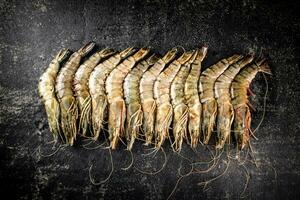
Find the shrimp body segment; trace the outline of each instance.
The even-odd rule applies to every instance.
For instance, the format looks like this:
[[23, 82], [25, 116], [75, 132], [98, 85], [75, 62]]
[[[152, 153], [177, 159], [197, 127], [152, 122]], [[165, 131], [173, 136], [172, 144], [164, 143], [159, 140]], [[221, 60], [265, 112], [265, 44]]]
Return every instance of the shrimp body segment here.
[[58, 135], [60, 135], [60, 126], [59, 122], [60, 114], [60, 110], [59, 103], [56, 97], [55, 90], [55, 83], [59, 70], [61, 66], [61, 62], [67, 58], [70, 52], [68, 49], [63, 49], [59, 51], [59, 52], [54, 58], [49, 65], [49, 66], [39, 79], [38, 90], [39, 95], [45, 107], [46, 112], [48, 120], [49, 127], [51, 131], [55, 141], [57, 141]]
[[201, 121], [202, 107], [200, 101], [198, 89], [198, 84], [201, 71], [201, 64], [207, 53], [207, 51], [208, 47], [204, 46], [196, 51], [195, 54], [197, 54], [196, 57], [191, 64], [191, 69], [189, 74], [186, 80], [184, 90], [186, 103], [188, 107], [189, 110], [188, 115], [188, 129], [190, 140], [190, 144], [192, 148], [196, 147], [198, 143], [201, 131]]
[[254, 58], [253, 55], [249, 55], [244, 58], [228, 67], [218, 78], [216, 81], [215, 86], [215, 97], [217, 100], [218, 107], [217, 122], [217, 143], [216, 148], [223, 148], [224, 145], [227, 140], [228, 143], [230, 139], [231, 127], [233, 120], [234, 116], [234, 112], [233, 107], [231, 103], [230, 88], [232, 82], [234, 78], [243, 67], [252, 62], [253, 58]]
[[171, 84], [181, 67], [190, 59], [194, 52], [184, 52], [179, 58], [175, 60], [164, 70], [160, 73], [154, 85], [154, 95], [157, 105], [157, 109], [155, 126], [156, 140], [155, 144], [157, 149], [161, 149], [160, 148], [166, 138], [169, 137], [169, 128], [171, 124], [173, 115], [173, 108], [171, 102], [170, 89], [171, 91]]
[[214, 86], [215, 82], [220, 75], [232, 64], [238, 61], [242, 56], [238, 55], [234, 55], [230, 57], [229, 58], [223, 59], [217, 63], [203, 71], [200, 77], [199, 86], [200, 96], [200, 100], [202, 104], [202, 125], [201, 129], [204, 137], [203, 142], [204, 144], [208, 144], [210, 138], [215, 124], [215, 120], [217, 112], [217, 103], [215, 99], [214, 90]]
[[187, 133], [188, 111], [188, 107], [186, 104], [184, 93], [184, 88], [186, 80], [189, 74], [191, 64], [194, 60], [197, 55], [197, 52], [195, 52], [188, 62], [185, 63], [180, 69], [171, 84], [171, 91], [170, 89], [171, 101], [174, 115], [173, 116], [173, 129], [174, 143], [175, 147], [173, 148], [177, 151], [180, 151], [182, 146], [183, 138], [187, 139]]
[[111, 56], [107, 59], [97, 65], [92, 72], [89, 78], [89, 91], [91, 96], [92, 106], [91, 112], [93, 135], [94, 140], [98, 139], [100, 132], [103, 127], [104, 120], [105, 114], [107, 110], [107, 97], [105, 87], [107, 78], [111, 71], [123, 60], [129, 56], [134, 52], [132, 48], [128, 48], [120, 52], [115, 54]]
[[60, 71], [56, 80], [56, 93], [60, 104], [61, 118], [61, 125], [64, 136], [68, 145], [72, 146], [75, 139], [76, 139], [77, 129], [76, 125], [78, 116], [78, 109], [76, 101], [73, 90], [73, 79], [78, 68], [80, 64], [81, 59], [92, 50], [96, 43], [91, 42], [81, 48], [77, 51], [73, 53], [69, 59], [65, 64]]
[[73, 85], [74, 83], [74, 89], [77, 102], [80, 113], [79, 128], [83, 136], [86, 136], [86, 133], [89, 127], [89, 126], [91, 119], [91, 97], [90, 97], [88, 81], [91, 73], [96, 66], [101, 60], [106, 58], [114, 53], [113, 50], [109, 49], [104, 49], [100, 51], [96, 53], [95, 53], [90, 57], [82, 64], [80, 66], [77, 71], [75, 75]]
[[154, 83], [156, 80], [158, 76], [165, 67], [167, 65], [175, 58], [177, 52], [177, 48], [174, 48], [169, 51], [150, 68], [144, 73], [140, 81], [140, 94], [141, 102], [143, 113], [143, 130], [145, 137], [146, 143], [144, 144], [148, 145], [152, 143], [152, 141], [154, 134], [155, 116], [156, 108], [156, 104], [154, 96]]
[[115, 149], [119, 140], [119, 138], [124, 136], [124, 128], [126, 116], [126, 109], [123, 91], [123, 83], [125, 78], [132, 68], [151, 51], [147, 48], [142, 48], [131, 56], [126, 59], [115, 68], [108, 76], [107, 81], [106, 88], [109, 106], [109, 120], [108, 118], [109, 135], [111, 143], [111, 149]]
[[127, 108], [127, 114], [126, 118], [127, 120], [126, 133], [126, 137], [128, 144], [127, 146], [129, 150], [132, 149], [133, 144], [138, 135], [138, 134], [141, 129], [143, 118], [143, 114], [140, 97], [140, 93], [139, 88], [140, 80], [143, 74], [147, 69], [155, 64], [159, 58], [159, 57], [154, 54], [151, 56], [146, 60], [144, 60], [137, 64], [137, 66], [132, 69], [126, 77], [124, 81], [124, 92], [125, 100]]
[[243, 149], [249, 142], [250, 138], [251, 117], [251, 113], [250, 111], [251, 105], [248, 99], [248, 93], [250, 84], [255, 77], [258, 72], [262, 72], [264, 73], [271, 74], [271, 71], [267, 63], [263, 60], [260, 61], [249, 66], [240, 71], [233, 81], [231, 88], [232, 103], [234, 110], [234, 131], [238, 146], [239, 149]]

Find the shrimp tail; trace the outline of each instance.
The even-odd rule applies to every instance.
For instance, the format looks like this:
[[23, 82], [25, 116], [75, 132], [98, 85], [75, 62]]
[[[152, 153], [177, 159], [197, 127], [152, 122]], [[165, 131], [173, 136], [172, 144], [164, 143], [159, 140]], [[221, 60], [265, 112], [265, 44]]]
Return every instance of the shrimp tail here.
[[204, 138], [203, 142], [204, 144], [208, 144], [215, 124], [215, 120], [217, 113], [217, 104], [216, 100], [212, 99], [214, 100], [210, 100], [203, 103], [203, 114], [202, 129], [204, 134]]
[[61, 62], [67, 58], [71, 52], [69, 49], [63, 48], [63, 50], [62, 48], [56, 56], [55, 59], [57, 59], [58, 62]]
[[172, 120], [173, 109], [171, 104], [166, 103], [158, 107], [157, 114], [158, 120], [157, 118], [156, 133], [156, 148], [159, 149], [161, 149], [160, 148], [167, 137], [169, 137], [169, 128], [171, 124]]
[[241, 150], [247, 145], [250, 139], [250, 133], [251, 115], [250, 108], [246, 105], [241, 105], [241, 106], [235, 109], [235, 121], [234, 123], [235, 137], [237, 141], [238, 147]]
[[111, 147], [112, 149], [116, 149], [119, 139], [119, 138], [123, 136], [124, 132], [124, 126], [126, 115], [126, 110], [125, 101], [123, 99], [114, 101], [110, 104], [109, 105], [109, 122], [111, 125], [109, 129], [109, 134], [111, 142]]
[[154, 134], [154, 123], [155, 119], [154, 118], [155, 116], [156, 104], [155, 100], [151, 100], [144, 102], [143, 107], [144, 120], [147, 122], [142, 125], [144, 125], [143, 127], [146, 143], [145, 141], [145, 145], [148, 145], [152, 143], [152, 141]]
[[182, 147], [183, 139], [184, 138], [188, 139], [187, 138], [187, 130], [188, 112], [188, 107], [184, 104], [180, 105], [179, 105], [175, 108], [174, 109], [174, 127], [173, 131], [174, 139], [175, 150], [180, 151]]
[[261, 64], [259, 64], [259, 71], [264, 73], [272, 75], [271, 69], [270, 68], [265, 59], [263, 59], [262, 61], [261, 59]]
[[94, 42], [90, 42], [88, 43], [79, 49], [78, 52], [82, 57], [85, 56], [95, 47], [96, 43]]

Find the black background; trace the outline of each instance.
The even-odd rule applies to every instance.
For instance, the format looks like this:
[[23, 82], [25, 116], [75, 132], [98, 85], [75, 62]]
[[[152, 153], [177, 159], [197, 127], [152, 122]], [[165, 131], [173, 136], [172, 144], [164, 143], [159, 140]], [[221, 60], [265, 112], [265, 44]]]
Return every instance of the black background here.
[[[299, 10], [298, 3], [291, 3], [280, 1], [270, 3], [246, 0], [242, 1], [160, 1], [53, 1], [49, 0], [21, 1], [1, 1], [0, 4], [0, 116], [0, 168], [1, 194], [7, 193], [9, 197], [27, 199], [59, 199], [63, 198], [82, 199], [166, 199], [172, 190], [178, 177], [178, 167], [184, 174], [189, 171], [189, 163], [172, 152], [169, 143], [165, 145], [168, 162], [164, 170], [156, 176], [141, 174], [133, 168], [126, 171], [120, 170], [130, 162], [129, 153], [122, 147], [113, 153], [115, 170], [109, 182], [95, 187], [89, 181], [88, 168], [94, 163], [93, 175], [97, 181], [107, 176], [110, 170], [110, 164], [107, 150], [87, 150], [81, 147], [82, 139], [73, 147], [69, 147], [59, 151], [52, 157], [42, 157], [39, 150], [44, 154], [51, 153], [51, 144], [46, 144], [51, 140], [44, 110], [37, 95], [38, 79], [52, 58], [63, 46], [75, 50], [85, 43], [92, 40], [97, 42], [99, 48], [106, 46], [120, 50], [130, 46], [151, 46], [154, 52], [164, 53], [172, 47], [179, 45], [187, 49], [195, 48], [207, 43], [209, 47], [208, 55], [203, 65], [204, 69], [220, 59], [233, 53], [244, 53], [253, 52], [268, 59], [274, 75], [267, 77], [269, 88], [267, 100], [265, 119], [256, 133], [259, 140], [252, 139], [253, 153], [258, 164], [258, 169], [248, 161], [245, 165], [251, 176], [246, 192], [242, 196], [253, 199], [295, 199], [299, 192], [300, 108], [299, 102], [300, 88], [299, 52], [296, 43], [299, 32], [299, 18], [295, 16]], [[227, 160], [224, 155], [215, 170], [205, 175], [192, 175], [182, 180], [173, 197], [181, 199], [201, 199], [240, 198], [246, 180], [244, 168], [233, 161], [224, 176], [208, 185], [206, 190], [196, 184], [208, 178], [216, 176], [224, 170]], [[263, 76], [259, 74], [251, 85], [256, 95], [251, 98], [256, 110], [253, 114], [252, 128], [256, 127], [263, 113], [263, 103], [266, 86]], [[146, 149], [138, 141], [133, 151], [136, 158], [135, 166], [148, 170], [158, 169], [164, 160], [161, 153], [155, 158], [140, 156]], [[199, 147], [199, 159], [207, 158], [209, 151]], [[185, 146], [182, 154], [195, 159], [195, 154]]]

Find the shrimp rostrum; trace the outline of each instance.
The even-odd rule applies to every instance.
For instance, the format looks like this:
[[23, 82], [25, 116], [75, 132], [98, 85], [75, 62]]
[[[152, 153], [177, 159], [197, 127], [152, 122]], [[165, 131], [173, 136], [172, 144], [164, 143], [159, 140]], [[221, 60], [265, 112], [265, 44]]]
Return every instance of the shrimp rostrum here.
[[109, 138], [111, 142], [111, 149], [115, 149], [117, 145], [120, 138], [124, 136], [124, 128], [126, 116], [126, 109], [123, 90], [123, 83], [125, 78], [132, 68], [151, 51], [147, 48], [142, 48], [131, 56], [127, 58], [114, 69], [109, 75], [107, 79], [106, 87], [108, 103], [109, 103], [109, 107], [108, 112], [109, 110], [108, 118]]
[[63, 49], [59, 51], [59, 52], [54, 58], [49, 65], [49, 66], [39, 79], [38, 89], [39, 95], [45, 107], [46, 112], [48, 120], [49, 127], [51, 132], [52, 132], [55, 142], [56, 141], [60, 132], [60, 122], [59, 124], [60, 110], [59, 103], [56, 97], [55, 90], [55, 83], [62, 61], [64, 61], [68, 56], [70, 52], [68, 49]]
[[139, 88], [140, 80], [142, 76], [145, 71], [156, 63], [159, 58], [157, 55], [153, 54], [153, 55], [137, 64], [137, 66], [132, 69], [126, 77], [124, 81], [124, 92], [125, 100], [127, 108], [127, 114], [126, 118], [127, 120], [126, 131], [127, 147], [129, 150], [132, 149], [133, 144], [138, 135], [138, 134], [141, 129], [143, 119], [143, 115], [140, 97], [140, 93]]
[[186, 52], [182, 54], [179, 58], [175, 60], [165, 69], [160, 73], [154, 85], [154, 95], [157, 105], [157, 109], [155, 126], [156, 142], [155, 140], [156, 149], [160, 149], [160, 148], [163, 143], [165, 139], [169, 137], [169, 128], [171, 124], [173, 115], [173, 108], [171, 102], [171, 98], [170, 94], [171, 84], [181, 67], [190, 59], [194, 52], [190, 51], [191, 52]]
[[265, 60], [261, 60], [247, 67], [242, 70], [238, 74], [234, 79], [231, 87], [232, 97], [232, 102], [234, 110], [234, 134], [237, 141], [238, 147], [240, 149], [242, 149], [249, 143], [251, 130], [251, 115], [250, 108], [252, 107], [248, 99], [248, 94], [251, 82], [255, 77], [258, 72], [262, 72], [264, 73], [271, 74], [271, 71], [266, 61]]
[[69, 59], [61, 69], [57, 77], [56, 82], [56, 87], [55, 87], [58, 100], [60, 105], [61, 117], [61, 127], [67, 144], [72, 146], [74, 141], [76, 138], [77, 131], [77, 127], [78, 109], [75, 97], [74, 98], [73, 82], [73, 78], [80, 64], [81, 59], [91, 51], [96, 43], [90, 42], [71, 55]]
[[88, 82], [91, 73], [98, 63], [101, 61], [114, 53], [114, 51], [110, 49], [104, 49], [100, 51], [95, 53], [91, 56], [82, 64], [80, 66], [77, 71], [75, 75], [73, 85], [74, 83], [74, 89], [77, 102], [80, 113], [79, 127], [80, 133], [84, 136], [86, 136], [86, 133], [89, 128], [89, 125], [91, 121], [91, 99], [89, 91]]
[[203, 135], [203, 142], [204, 144], [208, 144], [215, 124], [215, 120], [217, 112], [217, 104], [214, 93], [214, 86], [215, 82], [220, 75], [232, 64], [238, 61], [242, 56], [238, 55], [234, 55], [230, 57], [223, 59], [217, 63], [203, 71], [200, 77], [199, 86], [200, 96], [200, 100], [202, 104], [202, 127], [201, 127]]
[[218, 78], [216, 81], [215, 86], [215, 97], [217, 100], [218, 107], [217, 116], [217, 143], [216, 148], [223, 148], [225, 142], [230, 142], [231, 125], [232, 125], [234, 114], [234, 112], [232, 104], [231, 105], [230, 88], [231, 84], [234, 78], [240, 70], [240, 69], [244, 67], [248, 64], [252, 62], [253, 58], [254, 58], [253, 55], [249, 55], [244, 58], [228, 67]]

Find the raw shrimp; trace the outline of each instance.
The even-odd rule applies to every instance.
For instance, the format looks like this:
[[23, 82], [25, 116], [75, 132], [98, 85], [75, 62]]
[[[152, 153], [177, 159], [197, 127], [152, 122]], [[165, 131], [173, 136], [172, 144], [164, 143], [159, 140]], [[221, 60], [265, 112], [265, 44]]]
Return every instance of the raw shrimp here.
[[163, 58], [159, 59], [151, 68], [144, 73], [140, 81], [140, 94], [141, 102], [143, 113], [143, 130], [145, 137], [146, 143], [144, 144], [148, 145], [152, 143], [152, 141], [154, 133], [154, 125], [155, 119], [156, 103], [154, 97], [154, 83], [157, 77], [167, 64], [171, 62], [175, 57], [177, 52], [177, 48], [173, 48], [165, 54]]
[[76, 124], [78, 116], [78, 109], [74, 95], [73, 88], [73, 79], [76, 72], [79, 66], [82, 57], [89, 53], [95, 45], [96, 43], [90, 42], [72, 54], [68, 61], [65, 64], [60, 71], [56, 80], [56, 93], [59, 101], [61, 114], [61, 125], [67, 144], [72, 146], [77, 133], [77, 129]]
[[55, 90], [55, 84], [56, 78], [62, 62], [64, 60], [67, 58], [70, 52], [68, 49], [63, 49], [59, 51], [59, 52], [54, 58], [49, 65], [49, 66], [39, 79], [38, 90], [39, 95], [45, 107], [46, 113], [48, 118], [48, 122], [50, 130], [51, 131], [55, 141], [57, 141], [58, 136], [60, 133], [59, 116], [60, 118], [60, 110], [58, 101], [56, 97]]
[[197, 55], [195, 59], [192, 63], [190, 72], [186, 80], [184, 91], [185, 93], [185, 99], [189, 110], [188, 115], [188, 130], [190, 138], [191, 143], [191, 147], [194, 148], [196, 147], [200, 136], [201, 130], [201, 121], [202, 107], [200, 101], [198, 89], [198, 84], [201, 71], [201, 64], [207, 53], [208, 46], [205, 46], [195, 52]]
[[151, 56], [146, 60], [144, 60], [137, 64], [137, 66], [132, 69], [126, 77], [124, 81], [124, 92], [125, 100], [127, 108], [127, 115], [126, 138], [128, 143], [127, 147], [130, 151], [137, 135], [140, 130], [142, 125], [143, 115], [141, 104], [139, 86], [141, 77], [146, 70], [153, 65], [158, 61], [159, 57], [154, 54]]
[[106, 111], [107, 105], [107, 98], [105, 88], [106, 80], [110, 72], [124, 59], [129, 56], [134, 52], [132, 48], [127, 48], [121, 52], [114, 55], [108, 58], [108, 59], [101, 63], [96, 66], [92, 72], [89, 79], [89, 91], [91, 96], [92, 104], [92, 119], [93, 135], [94, 133], [93, 139], [96, 140], [99, 136], [101, 130], [103, 126], [104, 116]]
[[77, 102], [80, 113], [79, 128], [82, 135], [86, 136], [87, 129], [88, 130], [91, 119], [91, 98], [89, 93], [88, 82], [91, 73], [98, 63], [102, 60], [106, 58], [114, 53], [114, 51], [110, 49], [104, 49], [98, 52], [97, 52], [87, 59], [78, 69], [75, 75], [73, 85], [74, 83], [74, 89]]
[[237, 141], [239, 149], [243, 149], [248, 143], [250, 139], [250, 133], [249, 135], [251, 123], [251, 113], [250, 111], [251, 105], [248, 99], [248, 93], [250, 89], [250, 83], [255, 77], [258, 72], [262, 72], [264, 73], [271, 74], [271, 70], [265, 60], [260, 60], [259, 62], [255, 63], [250, 66], [243, 69], [238, 74], [234, 79], [232, 83], [231, 89], [232, 103], [234, 110], [234, 129], [235, 137]]
[[186, 80], [189, 73], [191, 64], [195, 59], [197, 55], [197, 50], [193, 55], [180, 69], [171, 84], [171, 88], [170, 93], [171, 97], [171, 101], [173, 109], [174, 116], [173, 117], [173, 129], [174, 143], [175, 147], [173, 148], [177, 151], [180, 151], [182, 146], [183, 138], [187, 139], [187, 133], [188, 111], [188, 107], [186, 104], [184, 93], [184, 89]]
[[194, 52], [185, 52], [179, 58], [175, 60], [163, 71], [159, 75], [157, 79], [154, 84], [154, 96], [156, 101], [157, 107], [156, 120], [155, 124], [156, 142], [155, 140], [156, 149], [160, 149], [161, 146], [166, 138], [169, 137], [169, 128], [172, 121], [173, 111], [170, 94], [171, 84], [182, 65], [183, 65], [190, 59]]
[[131, 56], [126, 59], [121, 63], [111, 72], [107, 78], [106, 87], [107, 94], [109, 106], [108, 124], [109, 132], [109, 138], [111, 142], [111, 149], [115, 149], [119, 140], [124, 134], [124, 127], [126, 116], [126, 109], [123, 91], [123, 82], [126, 76], [135, 65], [148, 54], [150, 50], [147, 48], [142, 48], [137, 52]]
[[224, 147], [225, 142], [230, 140], [230, 136], [232, 121], [233, 123], [234, 112], [232, 104], [231, 105], [230, 88], [231, 84], [235, 76], [237, 75], [241, 68], [245, 67], [247, 64], [251, 63], [253, 59], [253, 55], [249, 55], [244, 58], [228, 67], [218, 78], [215, 83], [215, 97], [217, 100], [218, 107], [217, 120], [217, 143], [216, 148], [220, 149]]
[[214, 96], [214, 85], [217, 78], [232, 64], [236, 62], [243, 57], [239, 55], [234, 55], [230, 57], [222, 60], [210, 67], [204, 71], [202, 73], [200, 77], [199, 86], [200, 96], [200, 100], [202, 104], [202, 125], [201, 129], [204, 137], [203, 142], [204, 140], [204, 144], [208, 144], [210, 138], [215, 124], [215, 120], [217, 112], [217, 103]]

